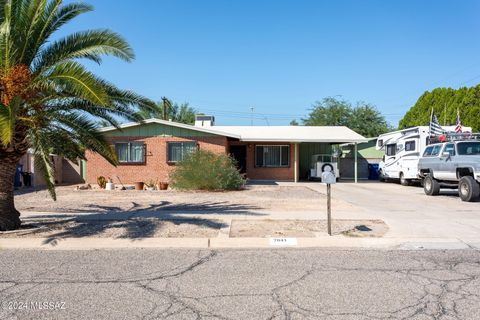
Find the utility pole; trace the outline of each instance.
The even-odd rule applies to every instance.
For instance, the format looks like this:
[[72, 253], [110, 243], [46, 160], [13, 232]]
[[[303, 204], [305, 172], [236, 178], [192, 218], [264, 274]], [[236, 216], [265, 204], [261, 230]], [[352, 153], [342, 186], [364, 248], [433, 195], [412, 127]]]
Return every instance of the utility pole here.
[[254, 107], [249, 108], [251, 109], [251, 126], [253, 126], [253, 117]]
[[168, 103], [169, 103], [167, 98], [165, 97], [160, 98], [162, 99], [163, 103], [163, 111], [162, 109], [163, 115], [163, 120], [168, 120], [167, 117], [167, 109]]

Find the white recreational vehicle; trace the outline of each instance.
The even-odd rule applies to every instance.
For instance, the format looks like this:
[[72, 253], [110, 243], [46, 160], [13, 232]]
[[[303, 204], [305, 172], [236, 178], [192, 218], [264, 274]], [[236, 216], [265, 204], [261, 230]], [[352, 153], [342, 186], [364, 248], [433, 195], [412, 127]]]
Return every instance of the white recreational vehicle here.
[[[398, 179], [402, 185], [408, 185], [413, 181], [418, 179], [418, 161], [425, 148], [429, 142], [429, 126], [418, 126], [383, 134], [378, 137], [376, 148], [378, 150], [384, 150], [383, 161], [380, 162], [379, 167], [380, 178], [384, 180], [393, 179]], [[448, 132], [453, 132], [456, 126], [443, 126], [442, 128]], [[471, 128], [463, 127], [464, 131], [471, 131]]]

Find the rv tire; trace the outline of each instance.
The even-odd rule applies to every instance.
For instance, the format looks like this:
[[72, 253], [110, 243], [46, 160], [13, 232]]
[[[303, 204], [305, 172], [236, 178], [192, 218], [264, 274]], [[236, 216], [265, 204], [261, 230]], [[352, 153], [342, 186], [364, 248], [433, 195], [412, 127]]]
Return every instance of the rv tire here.
[[402, 171], [400, 174], [400, 184], [403, 186], [409, 186], [411, 184], [410, 180], [406, 179]]
[[424, 187], [424, 191], [426, 195], [433, 196], [434, 196], [438, 195], [440, 190], [440, 186], [439, 182], [435, 179], [430, 174], [426, 176], [423, 183]]

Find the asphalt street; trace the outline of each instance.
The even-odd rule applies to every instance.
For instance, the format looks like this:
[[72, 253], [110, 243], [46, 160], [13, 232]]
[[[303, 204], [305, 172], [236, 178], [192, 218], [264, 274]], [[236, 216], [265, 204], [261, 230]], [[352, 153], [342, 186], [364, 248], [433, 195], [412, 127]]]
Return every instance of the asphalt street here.
[[213, 251], [202, 250], [121, 249], [123, 250], [70, 251], [0, 250], [0, 319], [480, 319], [480, 252], [475, 250], [417, 251], [324, 250], [320, 249], [224, 250]]

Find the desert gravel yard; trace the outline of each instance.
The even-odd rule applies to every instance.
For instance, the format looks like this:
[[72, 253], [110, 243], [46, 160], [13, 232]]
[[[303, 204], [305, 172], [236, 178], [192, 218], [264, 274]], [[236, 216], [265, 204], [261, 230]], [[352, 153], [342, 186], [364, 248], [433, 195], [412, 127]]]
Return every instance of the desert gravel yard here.
[[[15, 198], [17, 208], [22, 212], [23, 231], [10, 233], [0, 233], [0, 237], [18, 237], [55, 239], [85, 237], [108, 238], [127, 238], [131, 239], [152, 237], [171, 238], [260, 237], [314, 237], [326, 235], [326, 220], [319, 220], [320, 208], [325, 209], [326, 196], [306, 186], [264, 185], [248, 185], [245, 190], [226, 192], [186, 192], [170, 190], [166, 191], [77, 190], [72, 186], [61, 186], [57, 188], [57, 201], [53, 201], [46, 191], [19, 192]], [[335, 219], [333, 225], [334, 234], [362, 236], [382, 236], [389, 228], [381, 221], [354, 219], [347, 220]], [[345, 201], [333, 199], [333, 207], [353, 212], [352, 206]], [[314, 212], [315, 219], [301, 217], [301, 212]], [[275, 219], [270, 218], [272, 213], [277, 215]]]
[[[326, 235], [327, 225], [326, 220], [233, 220], [231, 226], [230, 233], [230, 237], [262, 237], [266, 238], [277, 237], [314, 237], [319, 234]], [[384, 222], [380, 220], [332, 220], [332, 235], [341, 234], [356, 237], [381, 237], [389, 230]]]
[[125, 191], [85, 190], [74, 190], [74, 186], [63, 186], [57, 187], [57, 199], [55, 203], [46, 191], [18, 193], [15, 199], [17, 209], [21, 211], [62, 212], [95, 212], [116, 211], [149, 210], [225, 211], [272, 210], [286, 211], [293, 210], [318, 210], [319, 200], [325, 200], [325, 196], [306, 187], [297, 187], [270, 185], [252, 185], [241, 191], [219, 192], [209, 192], [155, 191], [139, 191], [129, 190]]

